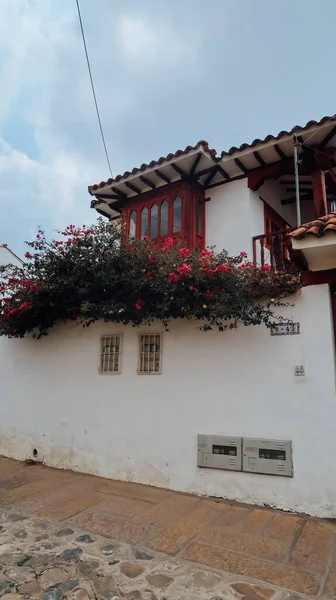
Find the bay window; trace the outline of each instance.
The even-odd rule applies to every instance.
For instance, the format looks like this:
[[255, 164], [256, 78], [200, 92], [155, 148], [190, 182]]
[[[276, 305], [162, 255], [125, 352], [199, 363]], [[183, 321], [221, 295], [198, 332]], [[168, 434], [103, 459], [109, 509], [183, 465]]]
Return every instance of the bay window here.
[[197, 185], [179, 181], [177, 184], [169, 184], [158, 189], [130, 198], [124, 211], [124, 216], [129, 237], [140, 239], [145, 235], [158, 243], [166, 237], [181, 238], [191, 247], [205, 247], [205, 218], [204, 189]]

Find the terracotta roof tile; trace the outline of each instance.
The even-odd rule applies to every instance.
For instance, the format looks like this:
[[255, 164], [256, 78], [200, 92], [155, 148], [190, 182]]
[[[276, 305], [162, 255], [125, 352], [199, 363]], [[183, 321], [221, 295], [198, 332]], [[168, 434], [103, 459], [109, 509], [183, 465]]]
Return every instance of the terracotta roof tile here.
[[178, 150], [174, 153], [170, 153], [165, 157], [161, 157], [157, 160], [154, 160], [147, 164], [143, 163], [140, 167], [133, 168], [132, 171], [126, 171], [122, 174], [117, 175], [115, 178], [110, 178], [106, 181], [103, 181], [98, 184], [88, 186], [88, 190], [91, 195], [95, 195], [96, 190], [107, 185], [111, 185], [147, 169], [157, 167], [170, 160], [185, 155], [202, 147], [207, 153], [208, 151], [214, 161], [219, 162], [223, 157], [232, 155], [248, 149], [252, 149], [261, 144], [266, 144], [271, 141], [278, 141], [285, 137], [298, 133], [302, 133], [314, 126], [322, 126], [327, 123], [332, 122], [336, 122], [336, 114], [332, 116], [325, 116], [319, 121], [311, 120], [303, 126], [295, 125], [290, 131], [283, 130], [275, 136], [271, 134], [262, 139], [256, 138], [250, 143], [243, 143], [240, 147], [232, 146], [228, 151], [224, 151], [218, 156], [216, 150], [209, 148], [209, 144], [204, 140], [199, 141], [195, 146], [188, 146], [183, 150]]
[[88, 187], [89, 193], [93, 196], [96, 189], [115, 183], [139, 172], [145, 171], [146, 169], [160, 166], [163, 163], [179, 157], [188, 154], [193, 151], [197, 150], [202, 147], [205, 151], [209, 153], [214, 160], [218, 160], [216, 150], [209, 148], [209, 144], [205, 140], [201, 140], [194, 146], [188, 146], [183, 150], [178, 150], [174, 153], [170, 153], [165, 157], [161, 157], [157, 160], [154, 160], [147, 164], [143, 163], [140, 167], [134, 167], [130, 173], [130, 171], [126, 171], [122, 174], [117, 175], [115, 178], [110, 178], [106, 181], [103, 181], [98, 184], [92, 185]]
[[311, 120], [303, 126], [295, 125], [290, 131], [283, 130], [275, 136], [271, 134], [267, 135], [264, 139], [257, 138], [250, 143], [243, 143], [240, 147], [232, 146], [228, 151], [224, 151], [221, 153], [221, 157], [234, 154], [236, 152], [240, 152], [249, 148], [252, 148], [260, 144], [264, 144], [270, 141], [278, 141], [282, 138], [291, 135], [295, 133], [301, 133], [314, 126], [319, 126], [323, 125], [328, 122], [336, 121], [336, 114], [332, 116], [327, 116], [323, 117], [320, 121]]
[[302, 225], [297, 229], [288, 234], [295, 239], [300, 240], [304, 238], [308, 235], [312, 235], [316, 237], [321, 237], [325, 234], [329, 232], [336, 232], [336, 210], [328, 215], [320, 217], [317, 219], [308, 223]]

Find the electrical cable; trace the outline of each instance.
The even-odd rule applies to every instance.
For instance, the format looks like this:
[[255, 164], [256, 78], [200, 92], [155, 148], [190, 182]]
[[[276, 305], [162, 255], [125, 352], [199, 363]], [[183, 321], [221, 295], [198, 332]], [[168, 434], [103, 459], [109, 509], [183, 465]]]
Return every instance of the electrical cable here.
[[83, 42], [87, 64], [92, 90], [98, 121], [102, 140], [109, 169], [112, 180], [113, 176], [110, 162], [106, 143], [99, 111], [98, 105], [93, 79], [90, 63], [86, 42], [79, 3], [79, 0], [76, 0], [77, 7], [80, 26]]

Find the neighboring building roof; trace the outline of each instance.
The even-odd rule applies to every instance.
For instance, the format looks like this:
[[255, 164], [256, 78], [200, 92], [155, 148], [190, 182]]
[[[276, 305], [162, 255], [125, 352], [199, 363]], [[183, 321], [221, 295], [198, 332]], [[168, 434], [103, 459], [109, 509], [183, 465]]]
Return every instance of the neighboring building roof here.
[[288, 235], [297, 240], [300, 240], [304, 238], [309, 235], [312, 235], [316, 237], [321, 237], [327, 233], [332, 232], [336, 233], [336, 211], [334, 211], [325, 216], [319, 217], [319, 218], [308, 223], [302, 225], [298, 228], [290, 233]]
[[19, 258], [15, 253], [8, 248], [7, 244], [0, 244], [0, 264], [12, 264], [10, 263], [15, 264], [15, 262], [13, 263], [13, 258], [21, 264], [23, 265], [24, 261]]
[[326, 148], [336, 136], [336, 115], [323, 117], [320, 121], [312, 120], [302, 127], [297, 125], [288, 131], [283, 130], [275, 136], [269, 135], [262, 140], [257, 138], [249, 144], [245, 143], [238, 147], [234, 146], [218, 155], [214, 149], [210, 149], [208, 143], [202, 140], [194, 146], [188, 146], [183, 150], [179, 150], [166, 156], [142, 165], [115, 177], [88, 187], [89, 193], [96, 198], [91, 201], [91, 206], [103, 214], [112, 217], [121, 213], [123, 206], [128, 199], [142, 193], [147, 192], [178, 180], [184, 177], [191, 177], [206, 189], [246, 177], [250, 171], [266, 165], [273, 164], [292, 157], [294, 152], [293, 135], [297, 133], [302, 143], [309, 140], [310, 144]]

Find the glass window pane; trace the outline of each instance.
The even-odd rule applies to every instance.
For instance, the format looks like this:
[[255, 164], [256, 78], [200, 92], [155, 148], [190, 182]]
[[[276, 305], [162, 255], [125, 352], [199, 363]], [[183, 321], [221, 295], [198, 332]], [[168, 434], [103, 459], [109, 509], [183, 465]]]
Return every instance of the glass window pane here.
[[150, 229], [150, 238], [156, 238], [158, 234], [158, 206], [159, 205], [155, 204], [151, 207]]
[[181, 198], [178, 196], [174, 199], [173, 206], [173, 233], [181, 231], [181, 214], [182, 202]]
[[202, 204], [200, 199], [197, 199], [196, 202], [196, 232], [197, 234], [201, 234], [202, 232]]
[[147, 208], [143, 208], [141, 212], [141, 237], [147, 235], [148, 235], [148, 210]]
[[162, 202], [161, 207], [161, 220], [160, 231], [160, 235], [163, 236], [168, 234], [168, 201], [166, 200]]
[[135, 237], [136, 233], [136, 212], [134, 211], [132, 211], [130, 215], [129, 232], [129, 236], [130, 238]]

